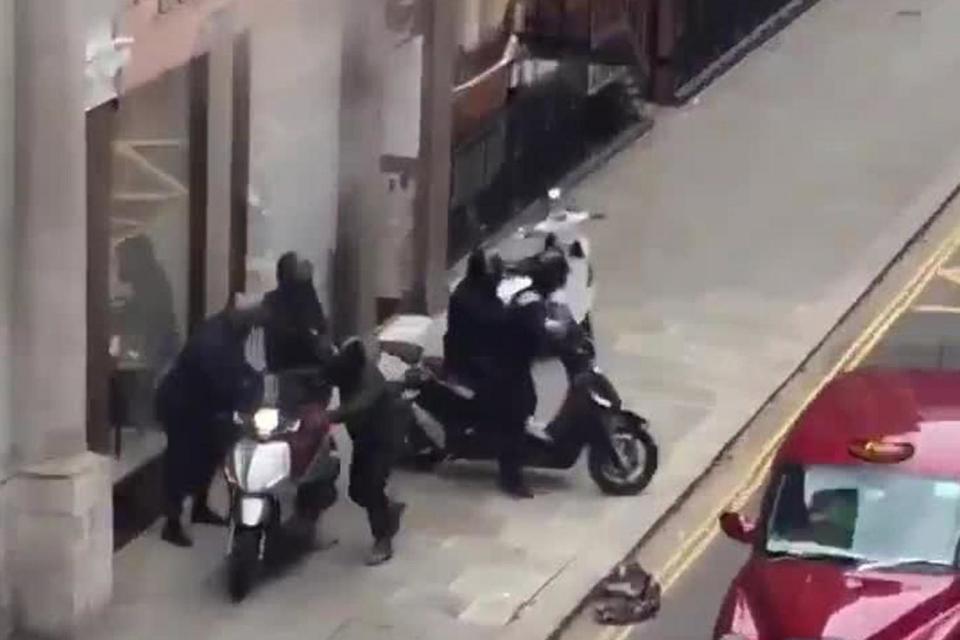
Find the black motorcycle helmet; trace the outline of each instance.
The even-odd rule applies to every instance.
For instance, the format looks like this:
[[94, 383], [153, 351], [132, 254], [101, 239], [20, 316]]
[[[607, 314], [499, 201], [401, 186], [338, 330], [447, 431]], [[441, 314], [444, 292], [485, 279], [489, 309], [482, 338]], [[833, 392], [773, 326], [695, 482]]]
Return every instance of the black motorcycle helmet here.
[[570, 268], [565, 255], [559, 248], [549, 248], [538, 255], [531, 275], [533, 287], [542, 293], [548, 295], [564, 286], [569, 275]]
[[488, 256], [482, 249], [475, 249], [470, 255], [468, 259], [465, 278], [467, 281], [495, 289], [503, 277], [505, 268], [502, 258], [498, 254], [493, 253]]

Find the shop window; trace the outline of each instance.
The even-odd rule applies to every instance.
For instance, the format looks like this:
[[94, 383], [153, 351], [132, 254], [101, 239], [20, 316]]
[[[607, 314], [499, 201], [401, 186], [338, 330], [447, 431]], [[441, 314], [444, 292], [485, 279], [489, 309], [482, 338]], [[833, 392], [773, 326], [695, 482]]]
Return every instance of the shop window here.
[[103, 324], [100, 333], [108, 344], [91, 344], [91, 349], [107, 349], [106, 368], [98, 374], [106, 377], [107, 415], [98, 417], [106, 420], [113, 436], [112, 446], [119, 459], [118, 476], [131, 472], [163, 451], [164, 439], [153, 412], [154, 391], [165, 369], [171, 365], [187, 334], [190, 320], [191, 290], [191, 132], [190, 67], [167, 72], [158, 79], [119, 98], [114, 110], [109, 151], [102, 161], [111, 163], [107, 172], [91, 166], [91, 175], [109, 175], [110, 185], [99, 210], [91, 210], [90, 215], [99, 217], [97, 228], [107, 238], [94, 246], [108, 254], [91, 260], [101, 271], [102, 286], [92, 288], [91, 294], [107, 297], [98, 303], [107, 309], [95, 321]]

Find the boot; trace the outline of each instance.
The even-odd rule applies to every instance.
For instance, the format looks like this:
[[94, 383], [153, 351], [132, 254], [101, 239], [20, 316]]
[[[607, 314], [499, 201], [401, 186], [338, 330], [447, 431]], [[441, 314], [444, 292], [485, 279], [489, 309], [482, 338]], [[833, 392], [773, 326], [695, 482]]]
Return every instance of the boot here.
[[366, 564], [369, 566], [379, 566], [389, 561], [393, 556], [392, 538], [382, 538], [375, 542], [367, 558]]
[[527, 484], [521, 470], [514, 470], [510, 469], [505, 471], [501, 465], [501, 470], [499, 480], [500, 489], [507, 495], [513, 498], [520, 499], [533, 499], [534, 493]]
[[192, 547], [193, 543], [191, 539], [184, 530], [182, 524], [179, 519], [169, 518], [166, 521], [161, 534], [163, 540], [177, 547], [186, 548]]

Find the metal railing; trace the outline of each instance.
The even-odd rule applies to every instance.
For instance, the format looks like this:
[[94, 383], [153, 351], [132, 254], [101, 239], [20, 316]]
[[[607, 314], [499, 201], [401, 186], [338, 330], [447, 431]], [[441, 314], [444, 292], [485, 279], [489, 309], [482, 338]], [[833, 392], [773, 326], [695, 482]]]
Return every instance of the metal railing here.
[[581, 60], [559, 61], [552, 73], [512, 90], [503, 108], [468, 140], [456, 145], [452, 155], [452, 183], [448, 230], [448, 258], [452, 264], [484, 239], [537, 199], [592, 153], [637, 120], [636, 114], [629, 108], [620, 83], [611, 84], [595, 95], [588, 94], [588, 65]]
[[657, 68], [655, 73], [656, 99], [661, 102], [671, 102], [684, 97], [683, 87], [692, 83], [702, 85], [707, 81], [700, 79], [716, 65], [722, 65], [731, 54], [746, 50], [746, 46], [759, 42], [784, 20], [791, 19], [816, 0], [657, 0], [656, 18], [657, 22], [656, 52]]

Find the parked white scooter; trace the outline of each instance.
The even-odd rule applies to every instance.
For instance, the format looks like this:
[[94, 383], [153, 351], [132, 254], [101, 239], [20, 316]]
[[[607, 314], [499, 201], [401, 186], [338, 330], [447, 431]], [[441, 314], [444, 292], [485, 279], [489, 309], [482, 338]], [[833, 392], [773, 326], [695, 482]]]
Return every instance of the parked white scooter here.
[[[594, 303], [595, 291], [590, 242], [583, 229], [584, 224], [592, 220], [604, 219], [606, 215], [578, 209], [572, 201], [564, 198], [560, 188], [553, 188], [548, 192], [549, 212], [546, 218], [531, 227], [521, 227], [497, 249], [507, 263], [522, 266], [525, 261], [533, 259], [547, 247], [551, 245], [563, 251], [570, 267], [570, 272], [566, 285], [552, 296], [552, 300], [567, 306], [577, 322], [592, 336], [591, 311]], [[518, 292], [530, 286], [531, 280], [515, 271], [503, 279], [498, 292], [501, 298], [508, 301]]]

